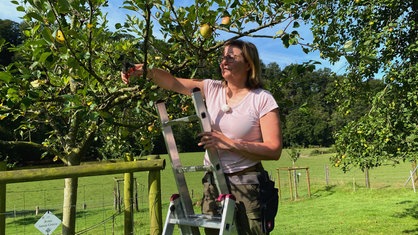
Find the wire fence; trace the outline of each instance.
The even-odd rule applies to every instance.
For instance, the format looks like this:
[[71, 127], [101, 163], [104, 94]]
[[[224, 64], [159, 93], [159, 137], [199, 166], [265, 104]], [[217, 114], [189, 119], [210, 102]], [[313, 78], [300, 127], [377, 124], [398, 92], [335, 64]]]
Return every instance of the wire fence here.
[[[79, 185], [77, 205], [73, 205], [77, 208], [76, 225], [76, 234], [124, 234], [124, 229], [123, 196], [123, 186], [120, 188], [122, 196], [117, 198], [116, 188], [110, 183], [99, 184]], [[39, 182], [39, 189], [27, 190], [23, 189], [13, 190], [7, 190], [6, 233], [11, 235], [32, 234], [43, 234], [35, 226], [36, 222], [48, 211], [55, 215], [61, 220], [63, 209], [63, 187], [48, 186], [47, 182]], [[137, 187], [136, 199], [133, 203], [132, 208], [134, 208], [135, 234], [150, 234], [149, 224], [148, 199], [147, 186], [138, 182]], [[61, 234], [61, 225], [60, 225], [50, 234]]]
[[289, 200], [302, 199], [308, 197], [317, 191], [327, 187], [343, 186], [345, 190], [350, 190], [354, 191], [362, 189], [399, 188], [409, 188], [415, 191], [415, 186], [418, 186], [418, 179], [415, 173], [411, 175], [411, 164], [404, 164], [399, 166], [387, 166], [366, 171], [358, 169], [354, 169], [344, 174], [340, 169], [328, 165], [309, 167], [295, 167], [297, 168], [287, 167], [277, 168], [276, 175], [271, 174], [274, 178], [280, 188], [281, 200]]

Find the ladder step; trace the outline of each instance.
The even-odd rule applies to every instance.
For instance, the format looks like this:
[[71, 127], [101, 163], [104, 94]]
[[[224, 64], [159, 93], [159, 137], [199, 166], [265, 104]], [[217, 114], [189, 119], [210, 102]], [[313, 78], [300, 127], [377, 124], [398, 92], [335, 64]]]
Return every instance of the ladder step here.
[[193, 115], [189, 116], [176, 119], [166, 121], [162, 123], [162, 126], [173, 126], [177, 124], [186, 123], [196, 121], [200, 120], [198, 119], [200, 118], [196, 115]]
[[212, 216], [201, 214], [197, 214], [190, 216], [187, 218], [170, 218], [169, 221], [170, 224], [183, 225], [187, 226], [200, 227], [211, 228], [216, 229], [220, 229], [222, 225], [222, 217], [220, 216]]
[[199, 165], [197, 166], [190, 166], [180, 167], [176, 168], [177, 173], [184, 173], [191, 172], [208, 171], [212, 171], [212, 167], [211, 166]]

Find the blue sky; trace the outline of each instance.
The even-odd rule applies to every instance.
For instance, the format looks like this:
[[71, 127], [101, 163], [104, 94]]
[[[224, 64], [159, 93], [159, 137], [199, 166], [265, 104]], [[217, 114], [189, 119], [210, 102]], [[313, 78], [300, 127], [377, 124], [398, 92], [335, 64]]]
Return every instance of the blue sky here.
[[[313, 60], [318, 61], [322, 64], [316, 67], [319, 68], [329, 68], [337, 74], [344, 74], [347, 65], [344, 60], [333, 65], [319, 57], [319, 52], [314, 52], [307, 54], [303, 52], [300, 46], [292, 46], [288, 48], [284, 47], [280, 39], [272, 40], [274, 39], [257, 38], [247, 37], [242, 39], [255, 43], [254, 44], [258, 47], [260, 56], [262, 60], [265, 64], [276, 62], [282, 69], [288, 65], [292, 64], [297, 64]], [[123, 23], [126, 17], [130, 12], [120, 8], [122, 0], [111, 0], [109, 3], [108, 14], [109, 26], [111, 29], [113, 25], [118, 22]], [[20, 23], [22, 14], [16, 10], [16, 6], [8, 0], [3, 0], [0, 4], [0, 19], [9, 19]], [[298, 30], [305, 43], [312, 41], [312, 35], [307, 26], [302, 26]], [[180, 5], [186, 5], [188, 0], [181, 0], [175, 2]], [[270, 35], [273, 35], [279, 29], [275, 28], [271, 30]], [[225, 34], [224, 37], [228, 37]]]

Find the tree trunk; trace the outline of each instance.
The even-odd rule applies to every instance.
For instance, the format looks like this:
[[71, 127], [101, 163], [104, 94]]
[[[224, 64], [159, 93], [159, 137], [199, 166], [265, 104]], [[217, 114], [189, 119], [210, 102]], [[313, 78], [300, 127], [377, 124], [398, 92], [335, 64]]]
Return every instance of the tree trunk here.
[[370, 184], [369, 172], [369, 168], [367, 166], [364, 170], [365, 174], [365, 182], [366, 188], [370, 189], [369, 188], [371, 187]]
[[[77, 203], [78, 183], [78, 177], [73, 177], [71, 178], [66, 178], [64, 181], [64, 192], [63, 211], [62, 234], [65, 235], [75, 235], [76, 219], [76, 207]], [[76, 148], [69, 156], [67, 164], [69, 168], [70, 166], [80, 165], [80, 160], [81, 158], [79, 152], [83, 152]]]
[[76, 177], [74, 178], [66, 178], [65, 181], [63, 211], [62, 234], [65, 235], [75, 235], [76, 215], [77, 192], [78, 190], [78, 178]]

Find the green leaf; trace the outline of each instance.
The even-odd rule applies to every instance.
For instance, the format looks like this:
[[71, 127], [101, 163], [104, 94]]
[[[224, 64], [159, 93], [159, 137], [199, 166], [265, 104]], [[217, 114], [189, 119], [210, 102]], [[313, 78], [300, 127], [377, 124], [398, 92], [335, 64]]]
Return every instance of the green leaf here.
[[46, 52], [42, 53], [42, 54], [39, 59], [40, 60], [38, 61], [42, 63], [46, 61], [45, 60], [53, 53], [49, 52]]
[[7, 97], [14, 102], [18, 102], [20, 99], [19, 94], [17, 90], [13, 88], [9, 88], [7, 91]]
[[232, 9], [236, 7], [239, 3], [239, 1], [237, 0], [233, 0], [235, 1], [231, 4], [230, 8]]
[[290, 38], [289, 34], [284, 34], [281, 38], [284, 46], [286, 47], [284, 48], [288, 48], [290, 44], [289, 43], [289, 38]]
[[50, 42], [48, 43], [52, 43], [54, 42], [54, 38], [53, 38], [51, 30], [48, 28], [44, 28], [46, 29], [42, 30], [42, 35], [45, 41]]
[[71, 7], [68, 1], [69, 0], [58, 0], [58, 12], [64, 14], [68, 13], [69, 12]]
[[347, 41], [346, 41], [343, 47], [346, 52], [350, 52], [353, 51], [353, 41], [351, 40]]
[[0, 80], [5, 81], [3, 82], [10, 83], [12, 81], [13, 75], [12, 77], [11, 73], [7, 72], [0, 72]]
[[34, 19], [39, 20], [37, 21], [43, 22], [43, 20], [42, 16], [34, 12], [30, 12], [26, 14], [26, 16], [31, 18]]
[[25, 12], [25, 7], [21, 6], [19, 6], [15, 9], [20, 12]]
[[355, 57], [351, 56], [345, 56], [345, 58], [349, 64], [351, 64], [355, 61]]

